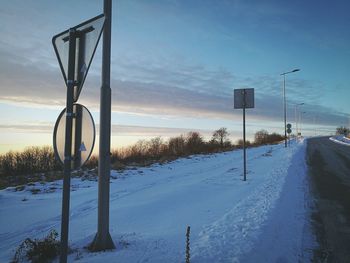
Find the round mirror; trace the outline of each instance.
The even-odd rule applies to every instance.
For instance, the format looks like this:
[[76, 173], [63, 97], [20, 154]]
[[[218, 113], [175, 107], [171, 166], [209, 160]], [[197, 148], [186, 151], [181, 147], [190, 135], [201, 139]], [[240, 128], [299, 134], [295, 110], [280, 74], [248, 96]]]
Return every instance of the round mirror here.
[[[88, 109], [84, 106], [79, 104], [73, 104], [73, 112], [72, 131], [70, 135], [72, 139], [71, 155], [72, 157], [71, 168], [76, 169], [80, 168], [90, 157], [91, 153], [92, 153], [95, 141], [95, 125], [91, 114]], [[55, 154], [57, 159], [64, 165], [64, 161], [66, 130], [66, 108], [60, 114], [56, 122], [54, 130], [53, 139], [53, 145]]]

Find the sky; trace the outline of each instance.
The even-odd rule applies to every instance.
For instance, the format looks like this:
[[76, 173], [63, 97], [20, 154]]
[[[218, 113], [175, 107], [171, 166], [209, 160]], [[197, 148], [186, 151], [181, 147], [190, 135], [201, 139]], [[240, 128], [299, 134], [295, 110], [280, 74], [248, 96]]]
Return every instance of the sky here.
[[[303, 135], [333, 134], [337, 126], [349, 126], [350, 120], [349, 88], [350, 78], [350, 30], [349, 1], [330, 1], [257, 1], [235, 0], [208, 1], [182, 0], [113, 0], [112, 19], [112, 47], [111, 70], [112, 106], [112, 148], [123, 147], [139, 140], [160, 136], [164, 139], [192, 131], [200, 131], [208, 140], [213, 131], [221, 127], [228, 127], [232, 141], [242, 138], [242, 110], [233, 109], [233, 90], [241, 88], [255, 88], [255, 109], [247, 109], [246, 121], [248, 138], [252, 139], [256, 131], [263, 129], [284, 134], [283, 109], [283, 78], [280, 74], [297, 68], [301, 71], [286, 75], [287, 122], [291, 123], [294, 133], [297, 118]], [[52, 133], [57, 118], [65, 106], [66, 88], [51, 41], [53, 36], [103, 12], [103, 0], [14, 0], [0, 2], [0, 153], [12, 150], [20, 150], [28, 146], [52, 145]], [[98, 135], [99, 117], [99, 97], [101, 82], [101, 42], [97, 49], [78, 102], [86, 106], [90, 111], [95, 121]], [[295, 104], [302, 104], [296, 112]]]

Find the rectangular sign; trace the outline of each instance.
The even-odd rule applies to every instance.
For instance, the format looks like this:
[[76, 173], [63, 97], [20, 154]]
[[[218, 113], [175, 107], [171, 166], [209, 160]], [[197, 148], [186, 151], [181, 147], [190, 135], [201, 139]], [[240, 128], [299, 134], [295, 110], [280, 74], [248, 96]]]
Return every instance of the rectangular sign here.
[[234, 109], [253, 108], [254, 108], [254, 88], [249, 88], [245, 89], [234, 89]]

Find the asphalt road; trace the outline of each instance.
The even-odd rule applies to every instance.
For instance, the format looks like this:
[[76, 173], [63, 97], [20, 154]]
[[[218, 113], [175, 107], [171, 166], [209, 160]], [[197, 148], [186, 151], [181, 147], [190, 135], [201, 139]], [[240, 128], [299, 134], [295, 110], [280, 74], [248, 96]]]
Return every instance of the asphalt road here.
[[320, 247], [314, 251], [315, 262], [350, 262], [350, 146], [342, 145], [329, 140], [329, 137], [309, 138], [307, 144], [307, 161], [309, 168], [309, 174], [311, 179], [312, 191], [315, 198], [315, 210], [312, 216], [314, 228]]

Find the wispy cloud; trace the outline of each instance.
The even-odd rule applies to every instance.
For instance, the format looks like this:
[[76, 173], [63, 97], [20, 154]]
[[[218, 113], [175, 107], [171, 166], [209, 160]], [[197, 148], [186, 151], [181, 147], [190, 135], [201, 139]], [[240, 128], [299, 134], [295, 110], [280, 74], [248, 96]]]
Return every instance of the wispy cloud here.
[[[126, 125], [119, 125], [113, 124], [111, 131], [113, 136], [121, 136], [146, 137], [157, 137], [157, 136], [165, 138], [174, 137], [176, 136], [185, 135], [190, 132], [198, 132], [207, 138], [210, 138], [214, 130], [191, 128], [193, 129], [177, 128], [162, 127], [148, 126]], [[4, 131], [18, 133], [39, 133], [52, 134], [54, 125], [53, 123], [47, 123], [45, 124], [0, 124], [0, 131]], [[241, 134], [234, 131], [230, 131], [231, 136], [238, 136]], [[99, 133], [99, 128], [97, 125], [96, 130], [98, 136]]]
[[[240, 113], [233, 111], [233, 88], [251, 87], [255, 88], [256, 96], [255, 108], [250, 111], [252, 117], [257, 119], [275, 120], [281, 118], [282, 104], [282, 80], [278, 77], [265, 76], [247, 77], [239, 77], [225, 69], [209, 70], [202, 66], [162, 62], [147, 63], [147, 61], [134, 61], [129, 58], [117, 64], [112, 76], [112, 106], [114, 111], [150, 114], [232, 119], [239, 118]], [[65, 106], [65, 87], [58, 69], [45, 63], [33, 62], [28, 61], [19, 56], [12, 57], [10, 53], [0, 52], [2, 59], [0, 66], [0, 85], [1, 89], [0, 100], [15, 103], [27, 103], [52, 106]], [[315, 92], [319, 87], [305, 81], [295, 78], [288, 81], [288, 100], [289, 106], [288, 111], [294, 112], [293, 104], [301, 101], [305, 103], [309, 113], [321, 112], [324, 122], [333, 123], [344, 122], [345, 115], [332, 109], [322, 106], [318, 104], [320, 94]], [[88, 79], [81, 96], [82, 101], [93, 108], [98, 109], [100, 77], [92, 73]]]

